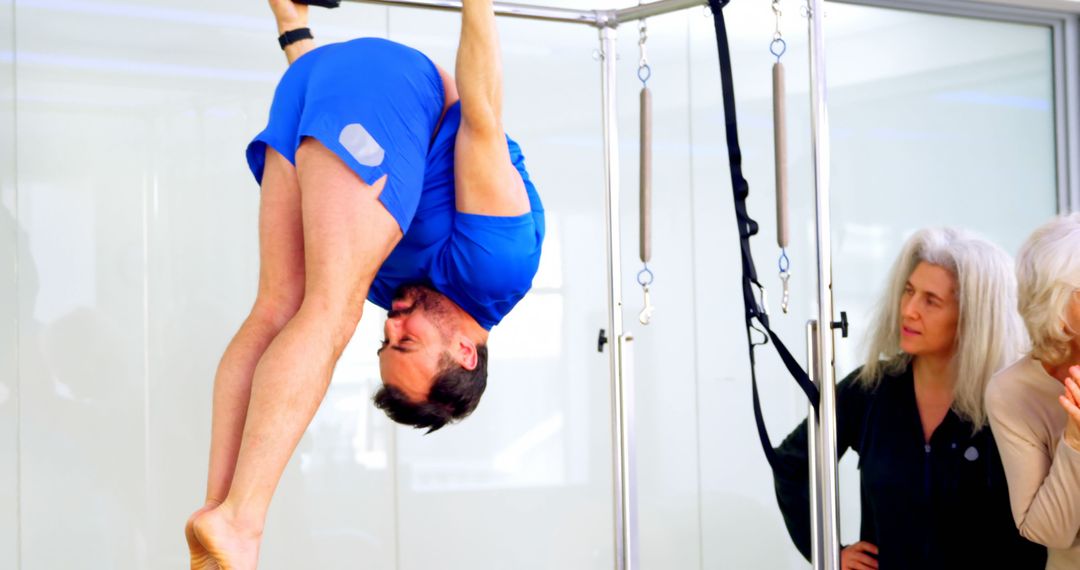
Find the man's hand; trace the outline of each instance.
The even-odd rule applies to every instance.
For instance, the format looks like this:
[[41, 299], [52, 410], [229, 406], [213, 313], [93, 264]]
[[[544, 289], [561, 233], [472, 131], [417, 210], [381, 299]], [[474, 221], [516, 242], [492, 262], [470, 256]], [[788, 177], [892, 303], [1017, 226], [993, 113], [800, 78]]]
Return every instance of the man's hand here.
[[[289, 0], [269, 0], [270, 7], [274, 14], [276, 20], [279, 35], [289, 31], [308, 27], [308, 18], [309, 6], [305, 4], [299, 4]], [[303, 55], [315, 48], [314, 42], [310, 39], [305, 39], [294, 42], [285, 48], [285, 56], [290, 65]]]
[[1069, 370], [1070, 377], [1065, 378], [1065, 394], [1059, 397], [1059, 402], [1066, 411], [1069, 417], [1069, 422], [1064, 433], [1065, 442], [1075, 450], [1080, 451], [1080, 366], [1072, 366]]
[[841, 559], [840, 564], [841, 570], [877, 570], [878, 566], [877, 558], [878, 550], [875, 545], [865, 541], [861, 541], [845, 548], [841, 552]]
[[305, 4], [299, 4], [295, 3], [291, 0], [268, 0], [277, 22], [279, 34], [292, 30], [303, 28], [308, 26], [308, 16], [309, 6]]

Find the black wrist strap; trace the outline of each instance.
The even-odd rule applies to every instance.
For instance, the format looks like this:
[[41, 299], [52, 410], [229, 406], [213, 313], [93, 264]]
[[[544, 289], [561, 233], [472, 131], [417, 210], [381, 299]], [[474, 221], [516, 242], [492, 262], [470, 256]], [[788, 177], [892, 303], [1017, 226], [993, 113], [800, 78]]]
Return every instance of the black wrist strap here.
[[314, 39], [310, 29], [306, 27], [287, 31], [280, 35], [278, 39], [280, 47], [284, 50], [289, 45], [298, 41], [306, 39]]

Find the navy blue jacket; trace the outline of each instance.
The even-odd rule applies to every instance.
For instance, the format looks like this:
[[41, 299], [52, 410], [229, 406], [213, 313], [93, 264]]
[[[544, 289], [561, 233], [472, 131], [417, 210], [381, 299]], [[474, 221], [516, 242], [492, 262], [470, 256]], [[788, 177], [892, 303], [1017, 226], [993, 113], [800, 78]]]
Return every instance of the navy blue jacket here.
[[[1013, 520], [1003, 468], [989, 426], [975, 432], [973, 425], [950, 410], [926, 445], [915, 397], [913, 376], [910, 367], [899, 375], [884, 377], [872, 393], [856, 383], [857, 370], [837, 386], [837, 443], [840, 456], [850, 448], [859, 455], [861, 506], [860, 538], [879, 547], [879, 570], [923, 570], [968, 568], [1044, 569], [1046, 549], [1019, 536]], [[805, 421], [776, 449], [779, 459], [774, 471], [776, 494], [788, 531], [798, 549], [809, 559], [810, 545], [807, 439], [807, 425]]]

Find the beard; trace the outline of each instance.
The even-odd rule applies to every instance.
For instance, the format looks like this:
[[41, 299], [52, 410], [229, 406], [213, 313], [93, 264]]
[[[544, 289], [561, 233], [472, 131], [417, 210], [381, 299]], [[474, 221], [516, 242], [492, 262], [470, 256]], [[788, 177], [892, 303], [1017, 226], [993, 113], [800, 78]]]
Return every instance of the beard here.
[[451, 302], [443, 295], [429, 286], [421, 284], [409, 284], [398, 287], [393, 297], [393, 301], [406, 300], [412, 300], [411, 306], [397, 310], [391, 309], [388, 313], [388, 318], [408, 315], [418, 311], [423, 313], [439, 330], [445, 338], [449, 338], [449, 332], [452, 328], [454, 314], [451, 307]]

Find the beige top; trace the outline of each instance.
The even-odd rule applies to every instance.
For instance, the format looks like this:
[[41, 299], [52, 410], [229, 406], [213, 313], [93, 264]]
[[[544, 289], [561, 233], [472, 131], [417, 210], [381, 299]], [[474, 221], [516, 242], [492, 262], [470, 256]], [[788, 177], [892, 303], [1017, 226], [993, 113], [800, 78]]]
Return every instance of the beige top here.
[[986, 405], [993, 434], [997, 443], [1006, 475], [1013, 515], [1021, 535], [1032, 541], [1048, 546], [1047, 570], [1076, 570], [1080, 567], [1080, 451], [1066, 443], [1063, 433], [1067, 429], [1072, 431], [1068, 439], [1080, 442], [1080, 431], [1059, 403], [1058, 396], [1064, 394], [1064, 385], [1046, 372], [1040, 362], [1027, 356], [995, 375], [989, 383], [986, 394]]

